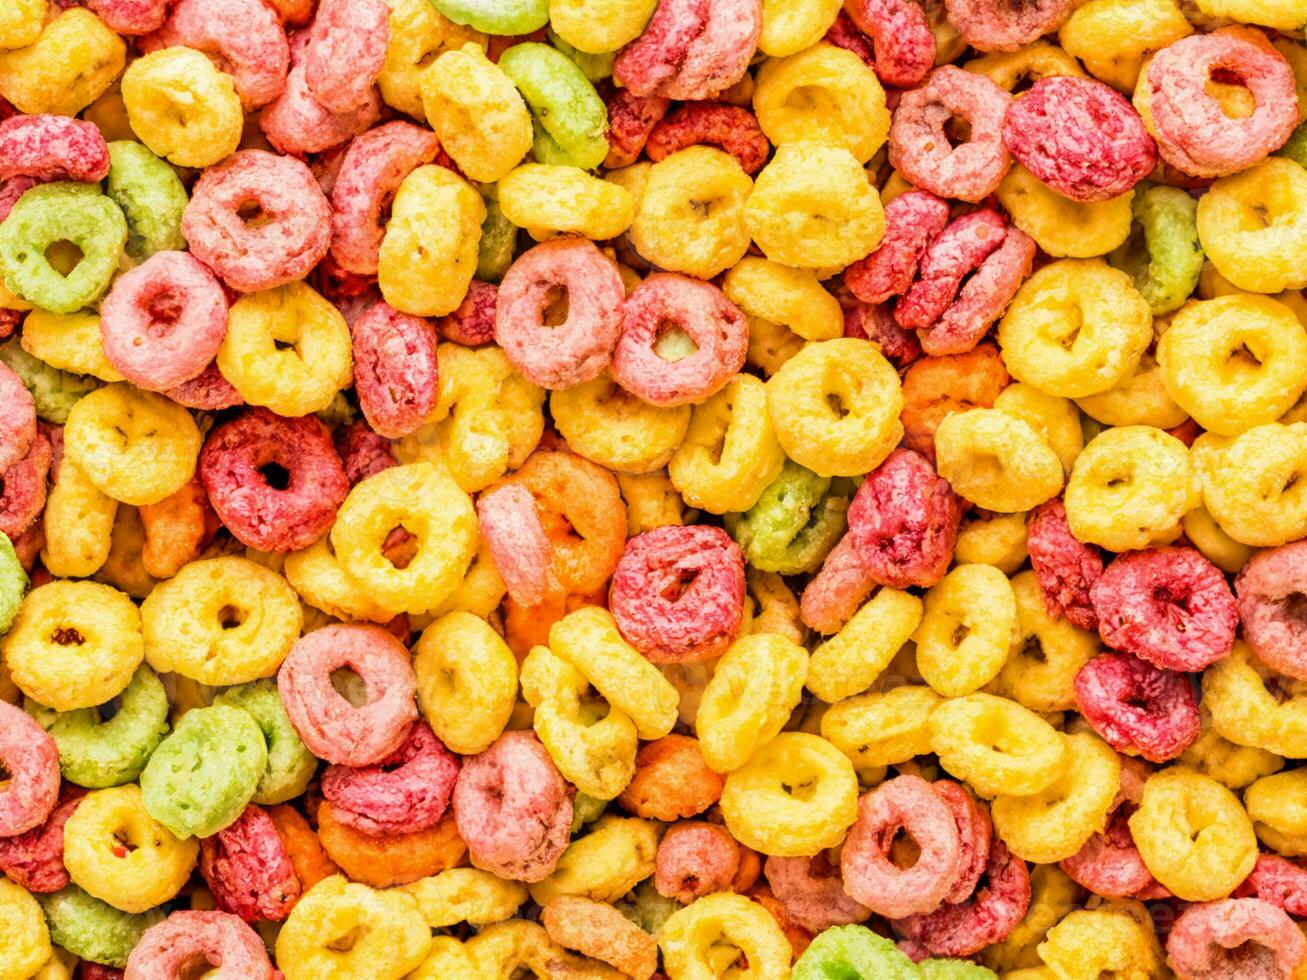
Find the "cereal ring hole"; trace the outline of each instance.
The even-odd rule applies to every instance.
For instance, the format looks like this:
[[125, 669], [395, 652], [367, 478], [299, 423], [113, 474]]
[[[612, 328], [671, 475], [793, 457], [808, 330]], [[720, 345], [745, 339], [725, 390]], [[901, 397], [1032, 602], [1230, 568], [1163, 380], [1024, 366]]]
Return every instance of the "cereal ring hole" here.
[[359, 708], [367, 705], [370, 700], [365, 681], [356, 671], [346, 666], [337, 669], [331, 673], [330, 678], [331, 683], [336, 692], [354, 708]]
[[920, 858], [921, 852], [920, 846], [905, 826], [894, 827], [893, 835], [886, 851], [892, 864], [899, 870], [906, 870], [915, 866]]
[[247, 228], [254, 229], [261, 228], [276, 220], [275, 216], [266, 211], [261, 201], [254, 199], [247, 199], [239, 204], [236, 209], [236, 215]]
[[400, 570], [406, 569], [417, 555], [420, 548], [420, 540], [402, 525], [398, 525], [389, 532], [382, 545], [382, 553], [395, 569]]
[[272, 489], [283, 491], [288, 489], [290, 484], [290, 473], [288, 469], [275, 461], [271, 461], [259, 467], [257, 471]]
[[1223, 114], [1229, 119], [1244, 119], [1252, 116], [1256, 110], [1256, 100], [1243, 78], [1236, 70], [1222, 66], [1213, 66], [1204, 85], [1205, 93], [1217, 102]]
[[83, 635], [74, 627], [59, 627], [53, 631], [50, 638], [51, 642], [61, 646], [82, 646], [86, 641]]
[[569, 292], [566, 286], [562, 284], [554, 283], [547, 288], [544, 299], [544, 304], [541, 316], [542, 325], [548, 327], [557, 327], [566, 323], [570, 310], [570, 303]]
[[224, 605], [219, 609], [217, 618], [220, 626], [224, 631], [242, 626], [247, 618], [247, 611], [231, 605]]
[[[65, 238], [52, 242], [43, 253], [47, 262], [62, 276], [67, 277], [79, 266], [84, 257], [84, 250], [75, 243]], [[20, 261], [26, 258], [25, 254], [19, 256]]]
[[692, 355], [698, 351], [698, 345], [689, 334], [678, 324], [669, 320], [664, 320], [659, 323], [655, 333], [653, 350], [661, 359], [669, 363], [674, 363]]

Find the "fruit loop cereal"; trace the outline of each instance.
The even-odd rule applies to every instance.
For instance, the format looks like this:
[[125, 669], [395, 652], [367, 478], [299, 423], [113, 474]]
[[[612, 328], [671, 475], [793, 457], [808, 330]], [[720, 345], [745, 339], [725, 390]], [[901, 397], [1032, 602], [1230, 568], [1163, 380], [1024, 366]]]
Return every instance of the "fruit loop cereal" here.
[[620, 980], [1296, 980], [1307, 973], [1307, 4], [1276, 0], [0, 0], [0, 978], [19, 980]]

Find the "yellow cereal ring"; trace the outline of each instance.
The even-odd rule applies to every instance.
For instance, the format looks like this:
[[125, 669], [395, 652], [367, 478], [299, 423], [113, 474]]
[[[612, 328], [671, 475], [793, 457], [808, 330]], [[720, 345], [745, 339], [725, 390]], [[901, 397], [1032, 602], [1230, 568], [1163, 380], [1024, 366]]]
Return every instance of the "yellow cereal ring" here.
[[694, 726], [705, 760], [715, 772], [729, 772], [742, 766], [754, 752], [777, 735], [800, 700], [808, 662], [807, 652], [792, 641], [774, 633], [758, 633], [738, 639], [720, 660], [702, 695]]
[[89, 10], [74, 6], [48, 22], [33, 43], [15, 50], [0, 50], [0, 95], [7, 99], [21, 112], [31, 114], [47, 113], [74, 116], [97, 99], [123, 70], [126, 60], [126, 46], [122, 39]]
[[512, 713], [517, 695], [518, 664], [502, 638], [482, 619], [467, 612], [449, 612], [426, 628], [413, 648], [419, 708], [435, 733], [451, 750], [468, 756], [482, 752], [500, 736]]

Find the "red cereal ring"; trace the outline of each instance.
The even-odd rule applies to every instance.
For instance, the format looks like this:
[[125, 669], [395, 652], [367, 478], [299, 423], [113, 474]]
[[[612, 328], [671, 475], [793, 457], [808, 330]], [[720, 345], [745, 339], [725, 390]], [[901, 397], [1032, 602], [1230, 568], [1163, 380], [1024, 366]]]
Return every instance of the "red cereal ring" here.
[[145, 390], [165, 392], [199, 376], [213, 360], [226, 334], [228, 314], [227, 294], [208, 268], [187, 252], [163, 251], [150, 256], [146, 261], [118, 277], [102, 303], [100, 324], [105, 357], [128, 381]]
[[285, 919], [301, 894], [301, 884], [293, 868], [289, 853], [268, 813], [259, 806], [250, 804], [236, 820], [213, 836], [202, 840], [199, 869], [220, 910], [237, 916], [248, 923], [259, 920], [280, 921]]
[[319, 104], [333, 113], [346, 113], [357, 109], [368, 102], [375, 79], [382, 69], [390, 39], [390, 9], [385, 0], [320, 0], [310, 31], [310, 41], [304, 62], [306, 83], [310, 93]]
[[270, 5], [258, 0], [178, 0], [170, 15], [159, 30], [141, 37], [138, 44], [143, 53], [174, 46], [184, 46], [207, 54], [229, 75], [246, 111], [261, 107], [276, 98], [285, 88], [290, 61], [290, 54], [285, 32]]
[[198, 459], [203, 485], [220, 520], [242, 544], [264, 551], [293, 551], [307, 547], [329, 530], [350, 486], [325, 426], [314, 415], [289, 420], [263, 408], [255, 408], [211, 430]]
[[272, 966], [266, 949], [258, 933], [236, 916], [220, 911], [198, 911], [181, 910], [172, 913], [164, 920], [146, 930], [127, 960], [124, 980], [179, 980], [193, 975], [202, 964], [224, 975], [250, 980], [270, 980], [281, 975]]
[[[15, 332], [25, 317], [25, 312], [6, 308], [0, 308], [0, 341], [6, 339]], [[0, 194], [4, 193], [0, 189]]]
[[496, 317], [498, 288], [495, 284], [472, 279], [465, 298], [457, 309], [437, 320], [435, 329], [442, 339], [465, 346], [476, 347], [493, 342]]
[[1053, 32], [1069, 17], [1075, 5], [1075, 0], [944, 0], [948, 21], [957, 27], [968, 44], [981, 51], [1014, 51], [1046, 34]]
[[787, 916], [805, 929], [818, 933], [832, 926], [859, 923], [869, 918], [872, 912], [845, 892], [838, 865], [830, 864], [823, 852], [814, 857], [768, 857], [764, 863], [765, 875], [774, 895], [783, 907]]
[[861, 560], [850, 536], [846, 534], [827, 556], [817, 574], [812, 577], [804, 589], [800, 603], [800, 616], [804, 624], [822, 634], [837, 633], [870, 596], [877, 583]]
[[745, 588], [744, 560], [738, 544], [722, 529], [703, 525], [665, 525], [630, 538], [613, 574], [608, 604], [623, 637], [653, 663], [693, 662], [717, 657], [735, 640], [742, 619]]
[[[904, 93], [893, 114], [889, 147], [890, 164], [911, 184], [945, 198], [952, 197], [975, 203], [996, 190], [1012, 161], [1002, 139], [1002, 122], [1013, 97], [984, 75], [946, 65], [932, 71], [923, 86]], [[971, 127], [967, 139], [954, 148], [944, 127], [958, 116]]]
[[509, 594], [517, 602], [525, 606], [535, 606], [562, 588], [552, 573], [554, 548], [546, 535], [531, 491], [519, 484], [504, 484], [481, 495], [477, 502], [477, 509], [480, 531]]
[[76, 975], [79, 980], [122, 980], [124, 972], [120, 969], [86, 960], [82, 960], [78, 965]]
[[1263, 980], [1286, 980], [1297, 975], [1299, 968], [1307, 958], [1307, 942], [1297, 925], [1283, 909], [1256, 898], [1238, 898], [1188, 906], [1175, 922], [1166, 941], [1167, 962], [1182, 980], [1225, 980], [1236, 977]]
[[551, 874], [569, 841], [573, 812], [570, 788], [537, 738], [531, 732], [509, 731], [502, 734], [487, 750], [466, 760], [454, 788], [452, 805], [456, 823], [474, 865], [503, 877], [533, 883]]
[[980, 265], [961, 286], [953, 300], [934, 323], [918, 332], [922, 350], [933, 356], [964, 353], [973, 349], [1003, 313], [1032, 269], [1037, 250], [1034, 240], [1014, 226], [1009, 225], [1001, 245], [983, 260]]
[[965, 277], [979, 269], [984, 261], [1001, 246], [1009, 230], [1008, 222], [1002, 214], [992, 209], [981, 209], [961, 216], [949, 223], [939, 235], [933, 239], [921, 257], [917, 277], [895, 307], [895, 318], [905, 329], [926, 330], [935, 324], [954, 301]]
[[[377, 278], [375, 274], [357, 274], [344, 269], [329, 251], [310, 276], [310, 282], [319, 293], [340, 308], [346, 301], [380, 293], [376, 288]], [[328, 195], [334, 190], [334, 181], [319, 180], [320, 185]], [[343, 161], [345, 153], [341, 152], [337, 157]]]
[[1157, 147], [1132, 104], [1112, 87], [1094, 79], [1063, 76], [1043, 77], [1010, 106], [1003, 123], [1003, 140], [1012, 156], [1040, 180], [1071, 200], [1097, 203], [1124, 193], [1153, 171], [1157, 160]]
[[1259, 855], [1253, 870], [1234, 892], [1235, 897], [1255, 897], [1283, 909], [1292, 915], [1300, 917], [1307, 915], [1307, 870], [1299, 864], [1279, 855], [1266, 853]]
[[[745, 316], [712, 284], [675, 273], [657, 273], [648, 277], [628, 295], [621, 307], [621, 330], [611, 362], [611, 375], [624, 389], [653, 404], [669, 406], [700, 402], [722, 388], [743, 366], [747, 350], [749, 328]], [[668, 325], [687, 334], [696, 346], [694, 352], [675, 361], [665, 360], [656, 349]]]
[[37, 437], [36, 409], [33, 396], [14, 371], [4, 364], [0, 364], [0, 472], [4, 472], [28, 456]]
[[351, 141], [345, 152], [330, 193], [333, 212], [331, 255], [343, 270], [365, 276], [373, 276], [377, 272], [379, 251], [384, 232], [382, 219], [396, 190], [412, 170], [433, 160], [440, 149], [440, 142], [431, 131], [406, 121], [393, 121], [370, 130]]
[[613, 79], [640, 96], [660, 96], [677, 100], [710, 99], [742, 79], [756, 50], [762, 27], [762, 0], [661, 0], [643, 33], [619, 52], [613, 67]]
[[[1293, 71], [1285, 58], [1273, 48], [1225, 33], [1194, 34], [1164, 47], [1153, 57], [1142, 80], [1149, 86], [1149, 110], [1162, 158], [1185, 173], [1206, 178], [1243, 170], [1285, 143], [1298, 121]], [[1246, 118], [1230, 117], [1206, 90], [1206, 83], [1215, 73], [1232, 75], [1251, 93], [1256, 107]]]
[[335, 816], [343, 824], [373, 835], [410, 833], [434, 827], [445, 814], [460, 770], [460, 762], [420, 720], [412, 726], [399, 749], [372, 765], [363, 767], [331, 766], [321, 776], [322, 795], [332, 804]]
[[1077, 708], [1094, 730], [1117, 751], [1137, 754], [1152, 762], [1164, 762], [1175, 758], [1197, 738], [1200, 728], [1198, 701], [1191, 680], [1184, 674], [1162, 669], [1128, 654], [1103, 653], [1088, 661], [1077, 673], [1074, 684]]
[[848, 509], [849, 535], [863, 565], [875, 582], [901, 590], [911, 585], [926, 587], [936, 584], [946, 573], [956, 541], [963, 505], [947, 481], [938, 475], [928, 459], [909, 449], [900, 448], [893, 451], [863, 482]]
[[931, 783], [932, 788], [951, 810], [958, 828], [960, 854], [958, 875], [945, 899], [945, 903], [959, 903], [971, 896], [986, 868], [990, 852], [993, 829], [989, 813], [962, 784], [945, 778]]
[[333, 443], [337, 453], [341, 459], [346, 477], [351, 487], [367, 477], [397, 465], [389, 440], [378, 434], [364, 421], [360, 421], [338, 427], [333, 434]]
[[1090, 590], [1103, 573], [1103, 561], [1098, 548], [1075, 539], [1070, 531], [1063, 502], [1059, 497], [1038, 506], [1032, 513], [1027, 527], [1027, 550], [1049, 615], [1056, 619], [1063, 617], [1081, 629], [1097, 630], [1098, 620], [1090, 599]]
[[[278, 672], [278, 688], [288, 716], [306, 746], [317, 756], [337, 765], [371, 766], [395, 752], [403, 743], [418, 715], [414, 700], [416, 683], [408, 649], [381, 626], [347, 624], [326, 626], [305, 635], [296, 642]], [[367, 693], [367, 703], [356, 707], [333, 687], [331, 673], [346, 667], [360, 676]]]
[[199, 375], [163, 392], [170, 399], [188, 408], [206, 411], [215, 411], [236, 406], [244, 403], [241, 395], [221, 373], [215, 361], [210, 363]]
[[1002, 840], [996, 834], [991, 841], [989, 858], [984, 871], [985, 885], [964, 902], [944, 905], [933, 912], [892, 921], [893, 930], [915, 948], [923, 949], [930, 955], [952, 957], [970, 956], [1006, 937], [1024, 917], [1030, 902], [1030, 882], [1028, 869], [1024, 861], [1012, 855]]
[[605, 169], [618, 169], [633, 164], [640, 156], [653, 129], [668, 111], [670, 100], [661, 96], [646, 96], [638, 95], [626, 87], [615, 90], [606, 101], [609, 124], [608, 138], [610, 149], [604, 163]]
[[869, 64], [884, 84], [898, 88], [909, 88], [919, 83], [933, 67], [936, 56], [935, 38], [923, 7], [911, 0], [849, 0], [844, 8], [854, 25], [872, 41], [873, 61]]
[[916, 332], [906, 330], [898, 324], [889, 305], [884, 303], [872, 304], [862, 302], [845, 288], [836, 293], [844, 315], [844, 337], [871, 340], [895, 367], [901, 370], [920, 358], [923, 352]]
[[164, 23], [173, 0], [86, 0], [86, 7], [96, 14], [109, 28], [119, 34], [130, 36], [138, 36], [158, 30]]
[[649, 134], [645, 147], [649, 159], [657, 162], [678, 151], [694, 145], [704, 144], [717, 147], [733, 156], [747, 174], [752, 175], [762, 168], [770, 155], [771, 147], [752, 112], [742, 107], [714, 102], [690, 102], [679, 106], [655, 125]]
[[[859, 799], [858, 815], [845, 840], [841, 856], [841, 868], [847, 893], [877, 914], [897, 919], [932, 911], [949, 895], [958, 879], [962, 855], [957, 824], [951, 806], [922, 778], [906, 773], [882, 783]], [[914, 841], [921, 852], [914, 864], [901, 869], [891, 858], [891, 846], [900, 830]]]
[[654, 885], [659, 894], [686, 904], [713, 892], [730, 890], [740, 869], [742, 848], [721, 825], [698, 820], [676, 822], [666, 832], [660, 842], [655, 857]]
[[385, 437], [397, 439], [419, 429], [435, 406], [438, 392], [438, 371], [435, 333], [429, 322], [417, 316], [400, 312], [383, 301], [378, 301], [351, 324], [355, 389], [361, 410], [372, 428]]
[[39, 517], [47, 499], [47, 477], [50, 472], [53, 456], [51, 440], [39, 430], [26, 456], [0, 474], [0, 531], [16, 543], [27, 530], [34, 528], [40, 529]]
[[869, 67], [875, 68], [875, 56], [870, 39], [860, 30], [846, 11], [842, 8], [823, 39], [825, 43], [847, 50], [856, 55]]
[[[282, 153], [296, 155], [317, 154], [337, 148], [351, 138], [366, 132], [377, 119], [382, 109], [382, 101], [375, 87], [368, 90], [368, 96], [360, 106], [344, 113], [334, 113], [319, 103], [310, 92], [306, 81], [304, 59], [311, 32], [303, 30], [290, 37], [291, 66], [283, 92], [265, 107], [259, 117], [259, 126], [271, 144]], [[328, 167], [324, 174], [330, 185], [332, 167]]]
[[1089, 591], [1101, 637], [1111, 648], [1134, 654], [1166, 670], [1199, 671], [1230, 653], [1239, 619], [1235, 599], [1222, 572], [1193, 547], [1167, 547], [1121, 554], [1108, 567]]
[[110, 164], [107, 144], [98, 127], [92, 123], [60, 115], [39, 114], [14, 116], [0, 123], [0, 181], [8, 181], [16, 177], [25, 176], [41, 181], [70, 180], [84, 182], [98, 182], [107, 176]]
[[857, 298], [867, 303], [881, 303], [908, 290], [930, 243], [944, 230], [949, 218], [949, 204], [928, 191], [910, 190], [898, 196], [885, 206], [886, 232], [877, 248], [867, 256], [845, 269], [843, 276], [844, 283]]
[[7, 781], [0, 783], [0, 837], [11, 837], [35, 828], [45, 822], [55, 807], [60, 785], [58, 750], [52, 737], [25, 711], [7, 702], [0, 701], [0, 766], [8, 775]]
[[[196, 183], [182, 219], [182, 232], [193, 254], [218, 275], [230, 287], [241, 292], [261, 291], [305, 277], [327, 252], [330, 242], [330, 206], [307, 166], [295, 159], [259, 150], [241, 150], [204, 172]], [[246, 213], [252, 205], [256, 212], [247, 218]]]
[[1242, 623], [1244, 638], [1260, 659], [1278, 673], [1298, 678], [1307, 678], [1307, 611], [1302, 606], [1301, 598], [1307, 591], [1307, 540], [1259, 552], [1245, 566], [1235, 580], [1239, 617]]
[[63, 861], [64, 826], [81, 801], [86, 791], [68, 784], [59, 796], [60, 802], [42, 824], [16, 836], [0, 836], [0, 872], [30, 892], [41, 894], [58, 891], [69, 883], [70, 878]]
[[1105, 831], [1094, 833], [1076, 854], [1060, 862], [1061, 869], [1077, 883], [1094, 893], [1107, 898], [1122, 898], [1134, 896], [1156, 884], [1133, 841], [1128, 822], [1128, 814], [1124, 809], [1110, 814]]
[[530, 382], [551, 390], [568, 388], [596, 378], [608, 365], [622, 325], [622, 306], [625, 290], [615, 264], [588, 239], [570, 238], [540, 243], [517, 258], [502, 279], [497, 296], [495, 338], [514, 367]]

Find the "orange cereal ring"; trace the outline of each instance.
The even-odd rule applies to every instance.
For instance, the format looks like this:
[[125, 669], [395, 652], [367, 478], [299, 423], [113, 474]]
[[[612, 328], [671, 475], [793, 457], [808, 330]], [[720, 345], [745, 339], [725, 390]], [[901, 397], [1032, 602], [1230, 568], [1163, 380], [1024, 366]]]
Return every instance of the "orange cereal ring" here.
[[171, 578], [186, 564], [199, 558], [201, 550], [221, 526], [216, 513], [210, 506], [200, 478], [197, 474], [173, 494], [156, 503], [140, 506], [139, 513], [146, 537], [140, 556], [143, 566], [150, 575], [159, 579]]
[[301, 894], [307, 891], [320, 881], [340, 871], [339, 867], [332, 861], [305, 817], [287, 803], [265, 808], [289, 856], [292, 867], [301, 885]]
[[459, 834], [451, 811], [435, 826], [425, 830], [402, 834], [373, 836], [347, 826], [336, 817], [331, 804], [323, 801], [318, 809], [318, 836], [329, 857], [352, 879], [375, 888], [390, 887], [433, 875], [463, 863], [468, 849]]
[[667, 822], [697, 815], [712, 806], [720, 797], [723, 785], [723, 777], [710, 769], [704, 759], [697, 739], [685, 735], [671, 734], [642, 745], [636, 757], [636, 773], [619, 798], [619, 803], [629, 811], [641, 817]]
[[657, 966], [657, 945], [654, 938], [611, 905], [581, 896], [562, 895], [551, 899], [543, 910], [541, 921], [550, 938], [561, 945], [608, 964], [637, 980], [649, 980]]
[[934, 460], [934, 432], [947, 415], [977, 407], [990, 407], [1010, 379], [997, 350], [992, 344], [984, 343], [964, 354], [923, 358], [910, 366], [903, 379], [904, 407], [900, 416], [906, 433], [902, 444]]

